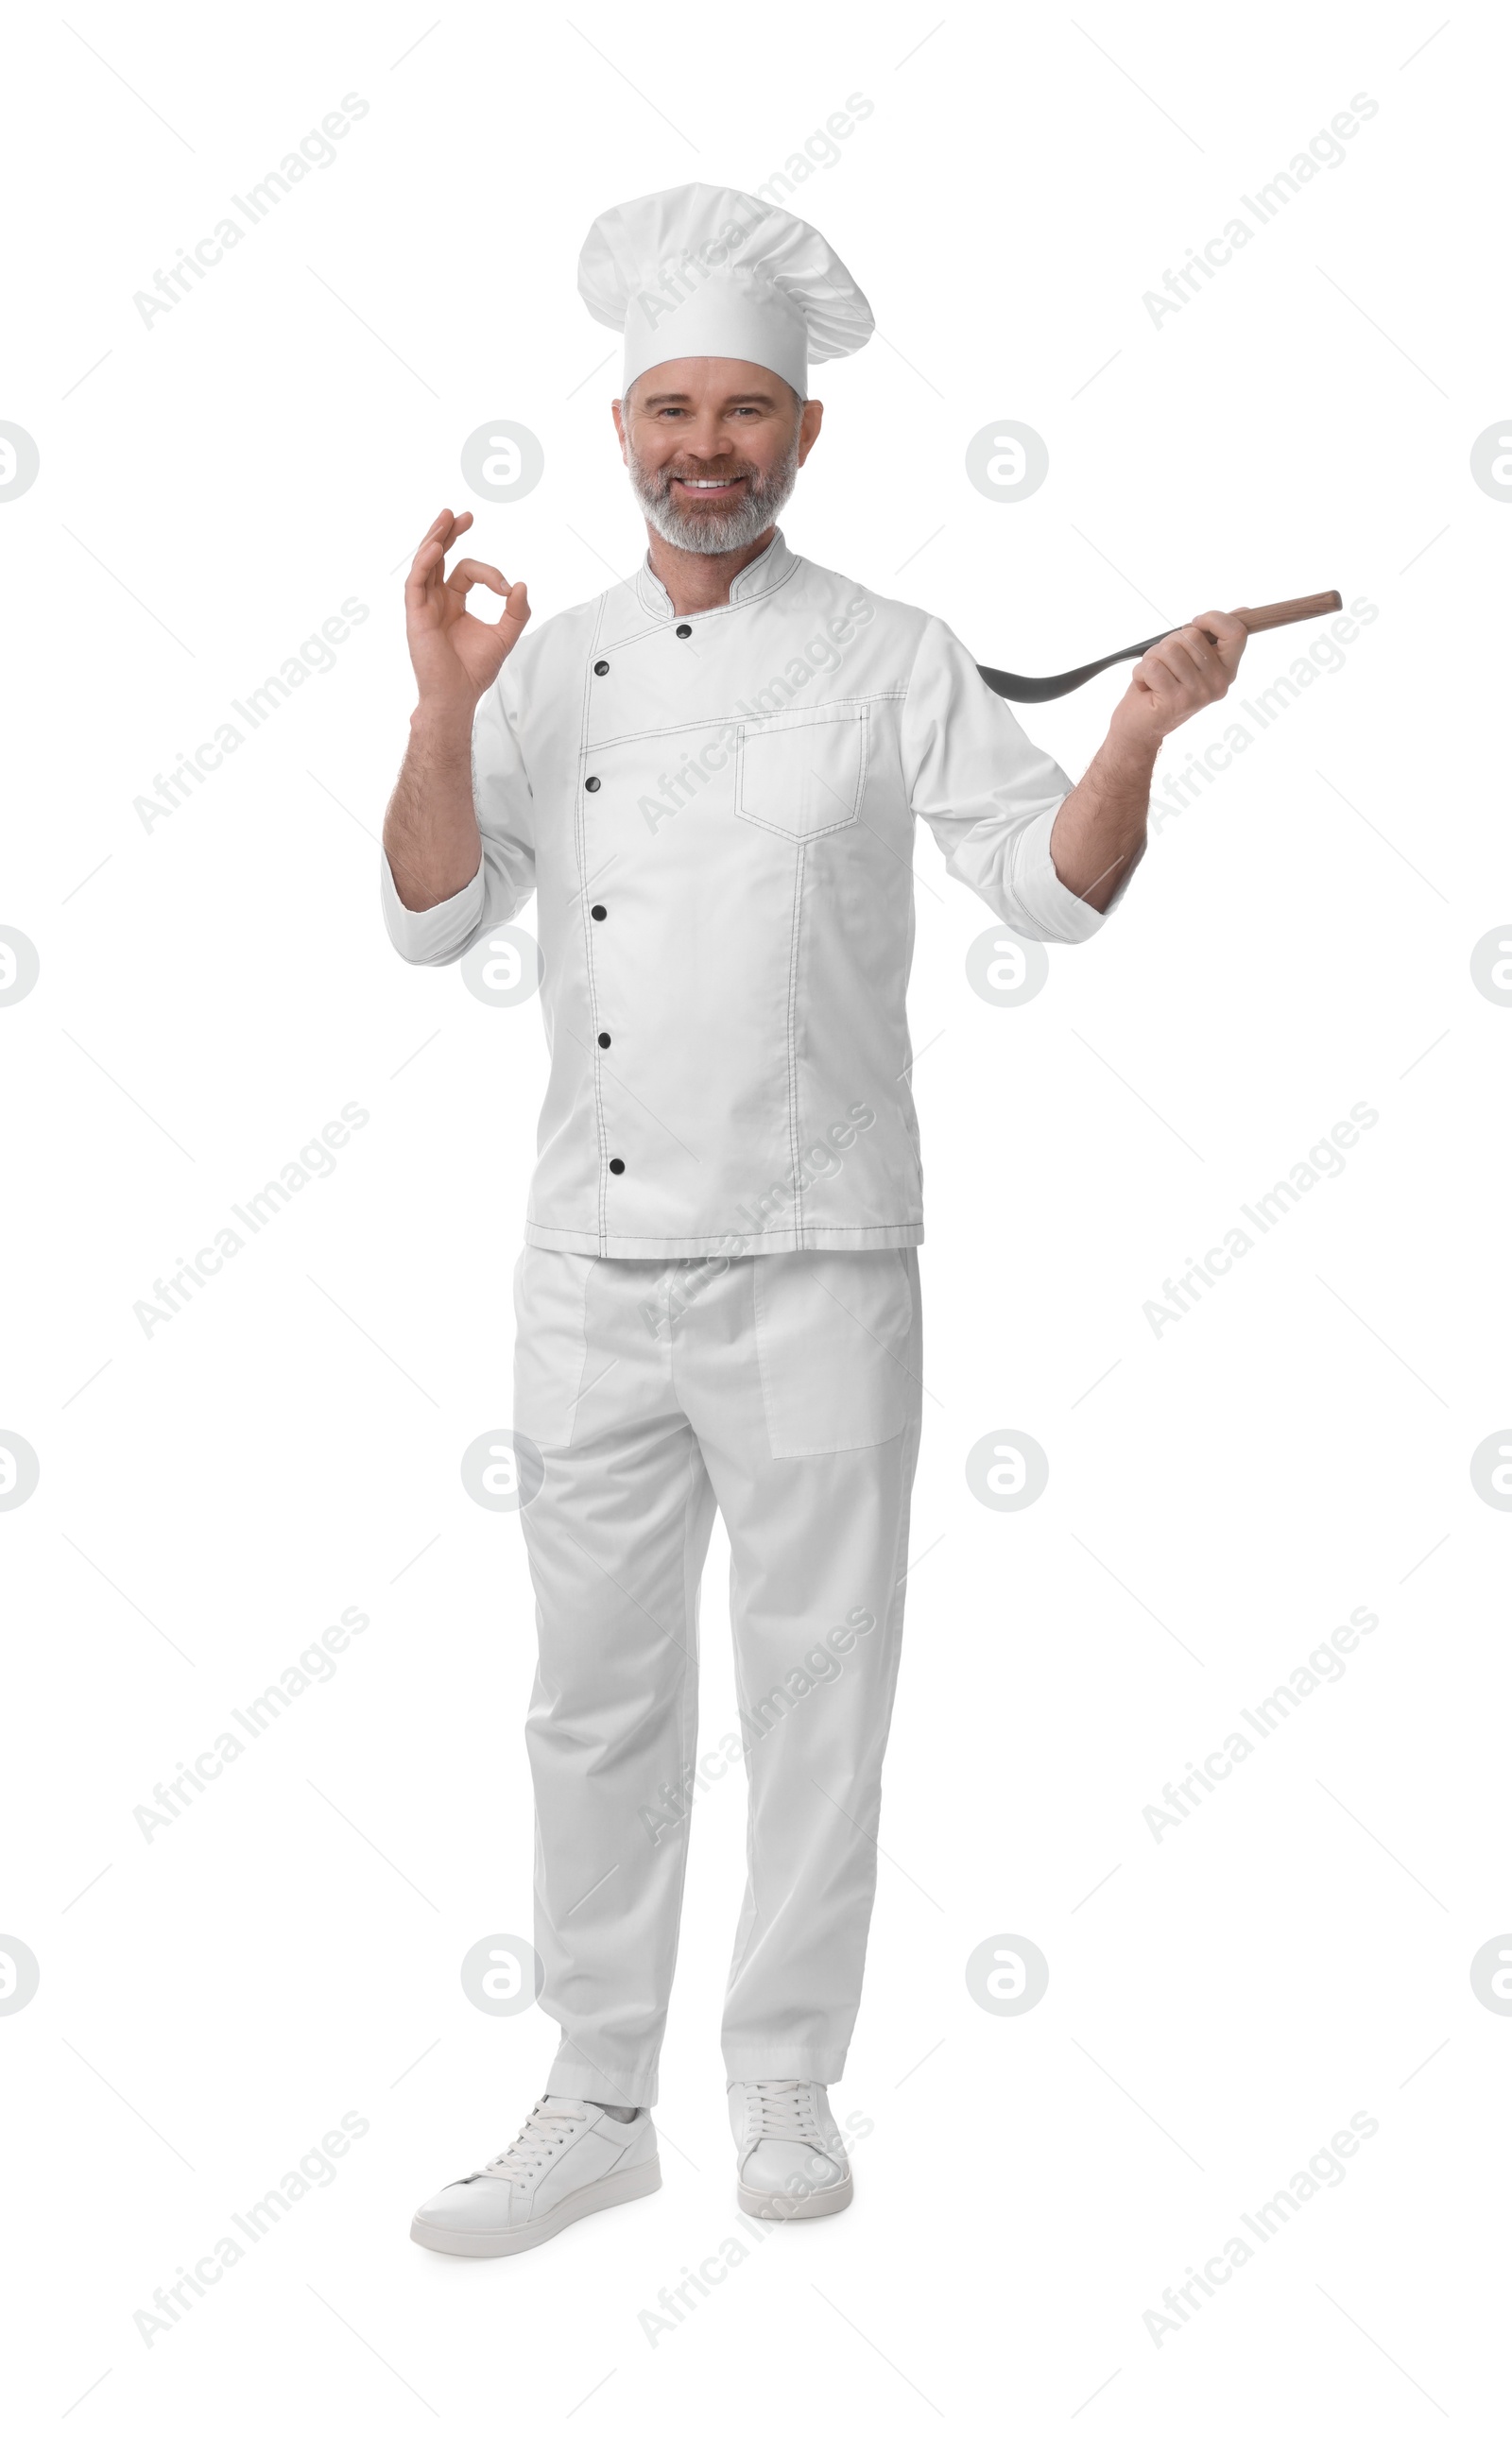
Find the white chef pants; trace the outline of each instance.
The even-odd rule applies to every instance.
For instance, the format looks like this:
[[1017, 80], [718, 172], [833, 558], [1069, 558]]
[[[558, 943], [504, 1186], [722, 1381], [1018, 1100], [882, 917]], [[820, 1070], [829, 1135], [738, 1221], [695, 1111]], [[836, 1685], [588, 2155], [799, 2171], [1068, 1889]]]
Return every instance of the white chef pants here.
[[922, 1334], [917, 1251], [801, 1252], [670, 1262], [607, 1259], [527, 1247], [516, 1271], [515, 1428], [541, 1449], [545, 1478], [521, 1510], [536, 1602], [539, 1661], [526, 1732], [536, 1807], [535, 1940], [545, 1970], [540, 2002], [563, 2034], [547, 2086], [555, 2094], [631, 2106], [652, 2102], [677, 1951], [696, 1749], [699, 1585], [716, 1502], [732, 1546], [730, 1606], [748, 1793], [747, 1879], [725, 2005], [722, 2052], [730, 2077], [839, 2080], [857, 2009], [875, 1881], [880, 1779], [900, 1652], [910, 1493], [920, 1437]]

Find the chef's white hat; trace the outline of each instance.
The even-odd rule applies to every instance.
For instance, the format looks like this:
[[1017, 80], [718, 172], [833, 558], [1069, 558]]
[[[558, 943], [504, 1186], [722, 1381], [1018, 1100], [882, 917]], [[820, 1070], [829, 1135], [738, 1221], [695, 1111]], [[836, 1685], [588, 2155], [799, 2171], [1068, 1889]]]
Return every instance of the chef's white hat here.
[[596, 320], [624, 333], [624, 388], [649, 366], [682, 357], [717, 356], [757, 362], [779, 374], [806, 399], [808, 363], [850, 354], [864, 344], [875, 327], [869, 304], [845, 266], [818, 230], [789, 213], [739, 190], [692, 184], [614, 206], [594, 221], [579, 258], [579, 292]]

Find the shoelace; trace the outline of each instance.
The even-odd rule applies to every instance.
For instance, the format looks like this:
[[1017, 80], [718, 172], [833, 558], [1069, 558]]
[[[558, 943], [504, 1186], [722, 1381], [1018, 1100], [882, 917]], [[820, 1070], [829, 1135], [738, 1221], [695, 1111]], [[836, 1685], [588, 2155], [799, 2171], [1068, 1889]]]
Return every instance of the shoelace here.
[[581, 2108], [542, 2102], [536, 2105], [519, 2136], [481, 2172], [508, 2181], [533, 2172], [552, 2158], [571, 2130], [583, 2123], [586, 2111]]
[[807, 2142], [823, 2146], [824, 2136], [818, 2121], [811, 2085], [796, 2079], [755, 2082], [747, 2087], [752, 2128], [757, 2139], [771, 2137]]

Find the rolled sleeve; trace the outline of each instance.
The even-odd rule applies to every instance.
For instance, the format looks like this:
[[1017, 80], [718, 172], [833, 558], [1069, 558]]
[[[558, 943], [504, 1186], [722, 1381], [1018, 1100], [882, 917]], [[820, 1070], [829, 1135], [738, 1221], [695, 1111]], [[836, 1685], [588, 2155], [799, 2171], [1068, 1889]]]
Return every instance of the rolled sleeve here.
[[1028, 738], [1008, 704], [985, 684], [970, 653], [942, 621], [929, 619], [910, 673], [901, 725], [903, 773], [913, 812], [928, 822], [953, 876], [971, 889], [1020, 937], [1074, 945], [1093, 936], [1107, 919], [1062, 883], [1050, 856], [1050, 838], [1057, 813], [1073, 784], [1057, 764]]
[[417, 964], [441, 964], [460, 958], [486, 923], [485, 863], [461, 892], [432, 907], [418, 910], [406, 908], [399, 898], [386, 853], [381, 857], [380, 892], [384, 920], [391, 943], [406, 962]]
[[402, 905], [386, 854], [381, 855], [380, 890], [383, 917], [390, 941], [406, 963], [434, 965], [456, 962], [486, 930], [512, 918], [535, 893], [536, 874], [533, 796], [517, 733], [518, 709], [512, 689], [504, 684], [513, 664], [507, 661], [500, 680], [481, 701], [474, 720], [471, 756], [473, 802], [483, 850], [479, 870], [459, 892], [431, 908], [415, 910]]

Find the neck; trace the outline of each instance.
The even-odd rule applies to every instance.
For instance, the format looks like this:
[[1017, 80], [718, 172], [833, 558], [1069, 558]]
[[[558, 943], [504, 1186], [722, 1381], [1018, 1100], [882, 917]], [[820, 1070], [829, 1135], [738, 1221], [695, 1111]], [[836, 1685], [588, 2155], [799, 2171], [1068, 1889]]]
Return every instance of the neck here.
[[648, 524], [649, 561], [652, 570], [669, 593], [676, 615], [700, 611], [728, 604], [732, 578], [766, 549], [776, 528], [770, 525], [764, 534], [743, 548], [723, 554], [702, 554], [686, 551], [672, 544]]

